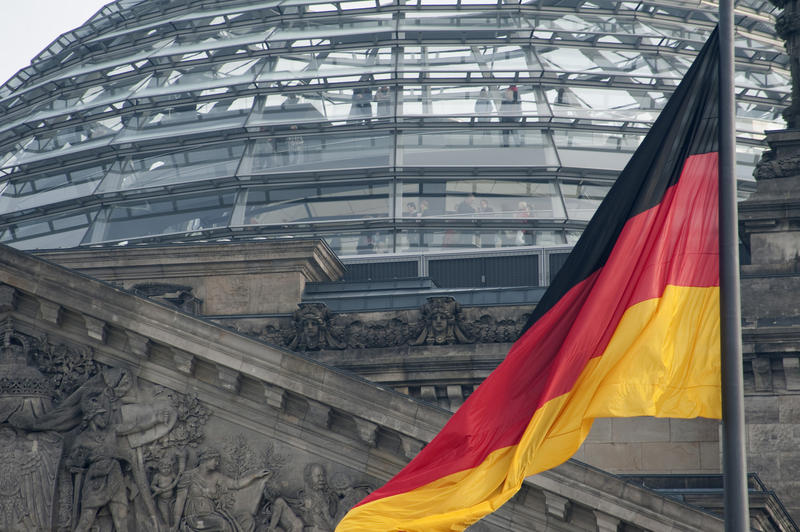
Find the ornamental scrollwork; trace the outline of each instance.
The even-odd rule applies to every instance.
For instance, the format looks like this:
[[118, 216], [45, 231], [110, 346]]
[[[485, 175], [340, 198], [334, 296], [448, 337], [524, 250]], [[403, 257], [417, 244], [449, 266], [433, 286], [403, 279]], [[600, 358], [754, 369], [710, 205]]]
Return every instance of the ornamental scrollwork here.
[[370, 320], [364, 314], [335, 314], [329, 311], [324, 303], [301, 303], [289, 323], [274, 321], [255, 331], [242, 331], [253, 334], [270, 343], [285, 346], [298, 351], [306, 351], [380, 348], [404, 346], [428, 346], [460, 344], [513, 342], [518, 338], [527, 320], [527, 315], [496, 315], [487, 311], [477, 317], [468, 318], [466, 312], [453, 297], [429, 297], [417, 312], [397, 312], [394, 316], [381, 320]]

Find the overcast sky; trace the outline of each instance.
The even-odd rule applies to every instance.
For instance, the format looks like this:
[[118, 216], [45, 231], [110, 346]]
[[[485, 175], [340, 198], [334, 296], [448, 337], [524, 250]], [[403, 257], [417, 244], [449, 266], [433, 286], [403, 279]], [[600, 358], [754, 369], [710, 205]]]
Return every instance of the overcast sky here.
[[0, 84], [4, 83], [20, 69], [30, 64], [31, 59], [63, 33], [81, 25], [111, 0], [0, 0]]

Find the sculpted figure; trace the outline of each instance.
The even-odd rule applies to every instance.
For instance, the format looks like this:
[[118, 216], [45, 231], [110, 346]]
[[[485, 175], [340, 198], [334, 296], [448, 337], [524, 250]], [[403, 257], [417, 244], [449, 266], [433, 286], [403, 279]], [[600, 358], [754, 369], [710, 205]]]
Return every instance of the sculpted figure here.
[[24, 434], [7, 425], [0, 425], [0, 530], [19, 531], [40, 531], [49, 529], [51, 525], [51, 512], [53, 504], [53, 493], [61, 451], [62, 440], [60, 435], [52, 433]]
[[75, 532], [88, 532], [94, 523], [98, 511], [104, 507], [108, 507], [116, 532], [128, 532], [127, 518], [129, 505], [125, 481], [123, 475], [123, 464], [128, 459], [119, 446], [118, 436], [111, 423], [111, 414], [110, 405], [107, 400], [100, 399], [87, 402], [83, 405], [85, 428], [78, 434], [66, 462], [74, 476], [74, 493], [80, 502], [79, 516]]
[[329, 348], [336, 349], [344, 349], [344, 344], [332, 336], [330, 324], [330, 315], [325, 305], [321, 303], [301, 303], [298, 310], [292, 315], [295, 327], [295, 336], [289, 344], [290, 349], [317, 350]]
[[292, 499], [288, 502], [284, 499], [279, 497], [272, 503], [272, 514], [268, 532], [282, 531], [287, 532], [333, 532], [337, 521], [338, 495], [330, 489], [324, 467], [318, 463], [310, 463], [304, 467], [304, 488], [299, 491], [297, 499]]
[[776, 19], [776, 32], [785, 42], [785, 47], [790, 59], [790, 68], [792, 84], [791, 104], [784, 110], [783, 115], [791, 129], [800, 126], [800, 0], [769, 0], [776, 6], [784, 10]]
[[306, 527], [304, 532], [333, 532], [336, 523], [335, 519], [337, 514], [338, 504], [338, 497], [330, 488], [327, 481], [327, 475], [323, 466], [318, 463], [309, 463], [304, 469], [304, 488], [300, 495], [300, 509], [301, 517]]
[[150, 487], [162, 520], [168, 527], [172, 527], [173, 523], [171, 521], [172, 515], [171, 506], [174, 499], [175, 489], [182, 473], [182, 466], [176, 473], [175, 466], [175, 455], [169, 454], [160, 459], [157, 465], [158, 469], [151, 479]]
[[86, 382], [57, 406], [45, 414], [38, 416], [26, 424], [25, 428], [36, 430], [51, 430], [63, 432], [73, 429], [86, 420], [84, 407], [93, 403], [102, 402], [106, 403], [111, 411], [111, 419], [115, 418], [120, 404], [124, 402], [124, 398], [132, 388], [132, 378], [126, 370], [117, 368], [106, 368]]
[[452, 297], [429, 297], [422, 309], [422, 319], [425, 325], [418, 338], [410, 344], [415, 345], [436, 345], [462, 343], [472, 343], [460, 326], [461, 307]]
[[186, 530], [197, 532], [203, 531], [226, 532], [248, 532], [253, 530], [255, 525], [251, 515], [236, 515], [232, 512], [233, 502], [230, 492], [242, 489], [260, 480], [264, 483], [272, 473], [266, 469], [236, 480], [219, 471], [220, 455], [217, 450], [207, 450], [202, 453], [197, 467], [185, 472], [178, 482], [173, 523], [178, 524], [182, 519]]

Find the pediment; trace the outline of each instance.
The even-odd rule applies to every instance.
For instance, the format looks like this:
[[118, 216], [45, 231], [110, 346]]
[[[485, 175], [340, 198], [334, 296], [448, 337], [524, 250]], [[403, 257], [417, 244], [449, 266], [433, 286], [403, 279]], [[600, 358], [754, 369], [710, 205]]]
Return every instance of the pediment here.
[[[286, 532], [316, 525], [316, 530], [332, 530], [334, 522], [370, 489], [385, 482], [428, 442], [449, 417], [448, 412], [296, 353], [16, 250], [3, 247], [0, 256], [0, 322], [4, 337], [0, 436], [7, 438], [5, 472], [20, 468], [19, 489], [0, 490], [0, 504], [19, 509], [5, 514], [0, 529], [35, 530], [50, 518], [54, 529], [72, 530], [95, 506], [101, 530], [114, 530], [114, 508], [127, 505], [131, 530], [165, 530], [181, 521], [190, 529], [200, 529], [197, 519], [218, 519], [232, 530], [266, 530], [271, 522]], [[722, 529], [717, 518], [577, 462], [532, 478], [504, 508], [473, 527], [477, 530], [594, 530], [601, 524], [626, 523], [631, 529], [651, 529], [659, 521], [675, 529]], [[32, 376], [27, 388], [15, 381], [22, 367]], [[120, 450], [112, 459], [100, 459], [104, 446]], [[22, 488], [37, 496], [24, 500]]]

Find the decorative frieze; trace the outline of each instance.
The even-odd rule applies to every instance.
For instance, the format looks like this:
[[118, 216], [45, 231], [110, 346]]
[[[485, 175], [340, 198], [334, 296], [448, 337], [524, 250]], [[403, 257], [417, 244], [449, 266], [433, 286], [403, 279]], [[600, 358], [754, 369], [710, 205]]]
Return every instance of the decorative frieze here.
[[394, 316], [380, 320], [371, 320], [364, 314], [332, 314], [323, 303], [300, 303], [289, 324], [284, 320], [276, 319], [259, 330], [249, 332], [268, 342], [301, 351], [337, 350], [390, 347], [512, 342], [517, 339], [527, 319], [527, 314], [520, 313], [514, 317], [500, 316], [484, 310], [477, 318], [469, 319], [460, 305], [451, 297], [430, 297], [420, 309], [414, 312], [398, 312]]

